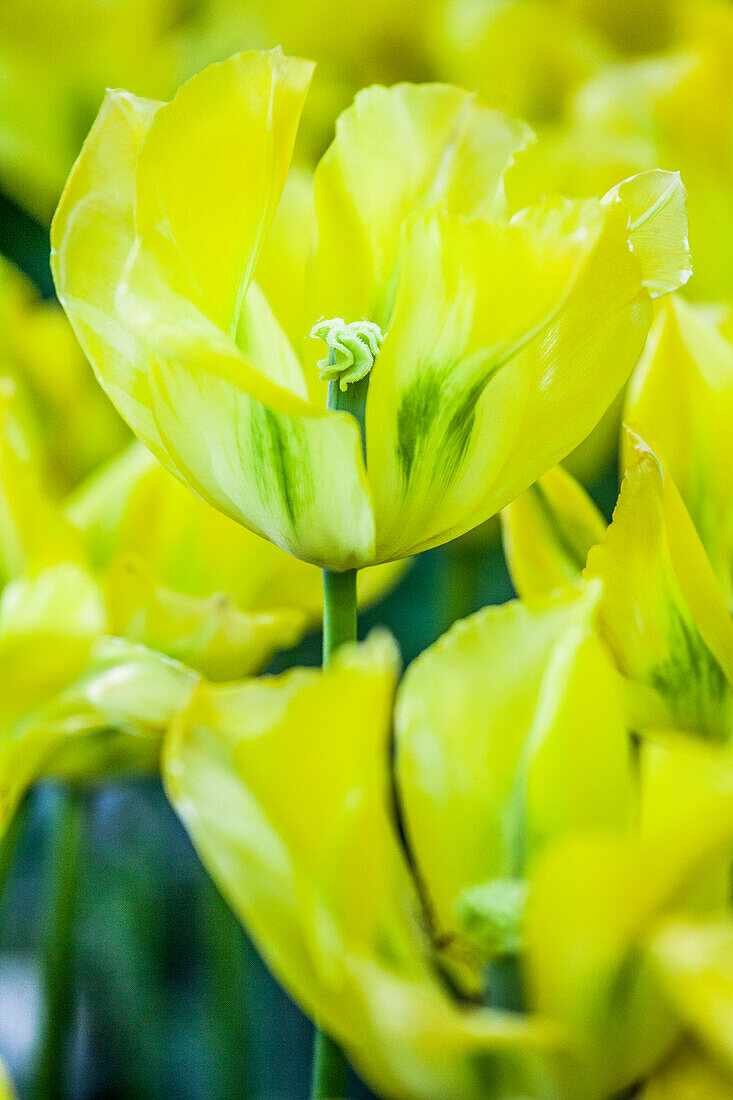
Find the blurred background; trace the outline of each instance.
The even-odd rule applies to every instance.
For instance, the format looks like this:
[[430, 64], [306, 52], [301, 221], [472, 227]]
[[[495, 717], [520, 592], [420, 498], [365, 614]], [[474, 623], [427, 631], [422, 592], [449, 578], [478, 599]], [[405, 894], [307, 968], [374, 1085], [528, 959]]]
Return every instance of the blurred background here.
[[[598, 194], [632, 173], [651, 166], [680, 170], [688, 190], [695, 273], [688, 294], [704, 301], [729, 302], [733, 291], [733, 254], [721, 244], [732, 223], [730, 183], [733, 136], [730, 64], [733, 23], [729, 0], [401, 0], [365, 0], [356, 4], [321, 0], [2, 0], [0, 18], [0, 374], [12, 377], [48, 494], [61, 499], [128, 443], [128, 434], [94, 380], [54, 299], [49, 264], [49, 225], [58, 197], [107, 86], [165, 100], [193, 72], [240, 49], [282, 47], [318, 62], [296, 153], [305, 178], [331, 139], [336, 117], [360, 87], [376, 82], [444, 80], [478, 91], [484, 102], [527, 120], [538, 133], [538, 143], [509, 176], [507, 201], [516, 208], [550, 190], [572, 195]], [[69, 964], [73, 973], [73, 1039], [68, 1045], [68, 1096], [78, 1100], [110, 1098], [301, 1098], [307, 1097], [312, 1028], [276, 984], [203, 872], [156, 779], [125, 776], [88, 785], [82, 791], [82, 862]], [[30, 1095], [30, 1074], [41, 1012], [38, 966], [60, 794], [57, 786], [47, 782], [31, 790], [0, 852], [0, 880], [6, 874], [0, 922], [0, 1051], [23, 1095]], [[378, 622], [394, 631], [407, 664], [461, 615], [513, 595], [494, 523], [455, 544], [422, 555], [388, 596], [362, 616], [361, 634]], [[617, 493], [618, 405], [568, 463], [609, 516]], [[312, 631], [296, 648], [277, 654], [269, 670], [320, 662], [320, 636]], [[211, 993], [222, 988], [222, 967], [231, 975], [226, 999]], [[354, 1080], [350, 1096], [370, 1095]]]

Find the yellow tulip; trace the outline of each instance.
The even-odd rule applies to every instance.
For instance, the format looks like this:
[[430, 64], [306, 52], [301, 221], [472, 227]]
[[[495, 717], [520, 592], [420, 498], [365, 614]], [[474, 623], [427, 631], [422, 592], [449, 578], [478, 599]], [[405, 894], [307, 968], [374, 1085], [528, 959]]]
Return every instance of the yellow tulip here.
[[730, 435], [733, 428], [733, 346], [719, 331], [708, 311], [685, 303], [678, 295], [661, 302], [644, 352], [635, 372], [626, 397], [625, 420], [652, 444], [673, 479], [692, 518], [729, 606], [733, 606], [733, 477], [728, 456]]
[[14, 383], [7, 379], [0, 379], [0, 587], [23, 572], [36, 573], [45, 566], [64, 561], [82, 562], [85, 557], [82, 541], [41, 487], [38, 463], [28, 444], [27, 433], [18, 421], [16, 396]]
[[628, 739], [617, 679], [593, 631], [600, 589], [591, 585], [583, 596], [572, 589], [548, 599], [490, 607], [459, 624], [412, 664], [399, 691], [395, 722], [397, 778], [408, 843], [415, 855], [437, 942], [446, 944], [446, 958], [471, 970], [465, 977], [473, 992], [493, 952], [481, 951], [481, 898], [484, 885], [523, 877], [538, 852], [560, 833], [595, 826], [614, 830], [627, 824], [632, 800]]
[[[598, 193], [618, 178], [656, 165], [681, 171], [688, 191], [690, 233], [694, 255], [695, 279], [690, 283], [689, 294], [701, 300], [729, 299], [733, 293], [733, 266], [728, 249], [720, 248], [720, 239], [733, 229], [733, 210], [729, 183], [732, 171], [733, 119], [729, 58], [733, 47], [733, 12], [726, 0], [694, 0], [661, 6], [650, 0], [640, 6], [647, 8], [647, 24], [662, 30], [661, 52], [650, 57], [644, 49], [641, 58], [602, 66], [583, 83], [570, 89], [560, 120], [545, 130], [538, 145], [507, 175], [507, 189], [511, 206], [521, 206], [549, 190], [577, 196]], [[628, 27], [639, 28], [639, 22], [625, 16], [625, 5], [602, 5]], [[658, 18], [660, 6], [672, 11], [668, 37], [664, 42], [664, 21]]]
[[103, 5], [92, 0], [22, 0], [2, 7], [0, 14], [0, 176], [4, 188], [43, 222], [50, 218], [65, 178], [79, 150], [81, 136], [96, 112], [106, 87], [131, 84], [141, 94], [166, 94], [175, 79], [175, 55], [171, 32], [184, 6], [177, 0], [107, 0]]
[[359, 1070], [380, 1093], [398, 1098], [453, 1098], [597, 1096], [570, 1046], [547, 1020], [494, 1011], [454, 1000], [439, 975], [432, 945], [425, 933], [421, 903], [400, 845], [391, 807], [388, 762], [392, 699], [399, 660], [389, 636], [374, 634], [363, 646], [342, 647], [327, 671], [299, 670], [231, 687], [202, 687], [169, 733], [165, 753], [166, 787], [206, 865], [235, 910], [247, 923], [267, 961], [303, 1007], [343, 1044]]
[[[733, 769], [729, 749], [713, 751], [684, 738], [679, 756], [673, 748], [658, 756], [652, 781], [654, 813], [645, 815], [639, 833], [626, 837], [595, 832], [563, 838], [540, 859], [532, 875], [526, 923], [528, 968], [537, 1010], [574, 1028], [584, 1040], [589, 1057], [595, 1057], [609, 1094], [623, 1087], [625, 1081], [643, 1076], [671, 1047], [680, 1034], [679, 1016], [660, 980], [653, 954], [657, 934], [671, 919], [713, 919], [728, 902], [728, 870], [733, 849]], [[642, 804], [645, 790], [645, 751], [641, 752]]]
[[652, 952], [661, 972], [664, 982], [683, 1021], [699, 1042], [708, 1048], [711, 1056], [725, 1066], [730, 1074], [728, 1085], [733, 1091], [733, 1030], [731, 1026], [733, 1007], [733, 916], [728, 913], [706, 922], [673, 922], [663, 928], [653, 941]]
[[[617, 678], [592, 630], [598, 591], [591, 586], [540, 602], [487, 609], [456, 627], [413, 665], [396, 696], [398, 815], [392, 793], [389, 746], [398, 656], [388, 635], [341, 648], [326, 671], [300, 670], [239, 685], [201, 685], [171, 726], [163, 753], [166, 788], [208, 869], [257, 942], [271, 968], [302, 1006], [343, 1046], [362, 1075], [380, 1093], [404, 1100], [511, 1097], [606, 1098], [651, 1073], [680, 1037], [677, 1009], [660, 985], [652, 958], [657, 930], [675, 920], [717, 914], [727, 898], [726, 870], [733, 850], [733, 771], [729, 754], [681, 738], [643, 748], [633, 765]], [[524, 992], [524, 1013], [506, 1003], [511, 961]]]
[[601, 578], [605, 590], [599, 611], [599, 630], [632, 688], [633, 706], [639, 706], [642, 726], [659, 725], [691, 730], [722, 741], [732, 736], [733, 621], [698, 536], [674, 484], [659, 460], [640, 439], [630, 437], [628, 466], [613, 521], [604, 540], [589, 552], [585, 576]]
[[693, 524], [671, 477], [655, 454], [637, 435], [627, 432], [627, 468], [612, 523], [603, 535], [601, 518], [583, 492], [566, 474], [554, 473], [508, 507], [503, 517], [509, 564], [519, 593], [526, 596], [551, 591], [574, 577], [602, 580], [602, 594], [598, 609], [597, 629], [626, 681], [633, 728], [682, 728], [720, 741], [732, 737], [733, 625], [726, 602]]
[[157, 766], [162, 729], [183, 705], [197, 677], [194, 673], [143, 647], [104, 636], [106, 621], [102, 591], [81, 565], [62, 563], [45, 568], [34, 577], [18, 578], [5, 587], [0, 602], [0, 830], [4, 830], [28, 787], [43, 774], [71, 774], [85, 778], [111, 770], [147, 771]]
[[502, 533], [505, 554], [516, 590], [525, 598], [552, 592], [580, 579], [591, 547], [602, 541], [606, 531], [605, 520], [590, 498], [572, 476], [560, 467], [556, 467], [541, 478], [502, 512]]
[[98, 464], [119, 449], [128, 437], [126, 428], [98, 386], [70, 326], [58, 304], [41, 301], [29, 282], [11, 265], [0, 258], [0, 375], [12, 379], [15, 386], [15, 416], [21, 423], [30, 448], [36, 452], [46, 486], [57, 495], [67, 492]]
[[639, 1095], [641, 1100], [733, 1100], [733, 1085], [717, 1066], [703, 1055], [693, 1045], [679, 1050], [669, 1061], [665, 1063], [642, 1090]]
[[0, 1064], [0, 1100], [15, 1100], [16, 1094], [9, 1075], [1, 1062]]
[[[85, 484], [69, 502], [65, 511], [72, 526], [81, 533], [91, 563], [104, 580], [109, 632], [142, 643], [188, 664], [215, 680], [235, 679], [260, 671], [274, 652], [292, 646], [321, 618], [323, 597], [320, 573], [222, 515], [181, 486], [142, 446], [136, 444]], [[406, 564], [401, 562], [362, 571], [359, 578], [360, 605], [372, 603], [399, 580]]]
[[[259, 671], [274, 651], [293, 644], [320, 615], [320, 577], [317, 571], [226, 519], [187, 491], [137, 443], [91, 480], [68, 502], [64, 512], [42, 492], [38, 467], [17, 424], [12, 383], [0, 385], [0, 773], [0, 833], [29, 785], [42, 775], [59, 774], [85, 778], [107, 772], [157, 770], [162, 729], [184, 702], [200, 670], [217, 679]], [[360, 579], [362, 603], [372, 601], [396, 581], [405, 563], [366, 570]], [[180, 656], [188, 667], [167, 659]]]
[[196, 76], [163, 106], [119, 92], [109, 95], [68, 184], [53, 225], [54, 269], [59, 295], [104, 386], [124, 416], [152, 451], [217, 508], [308, 562], [339, 570], [395, 559], [446, 541], [488, 518], [580, 442], [615, 396], [641, 351], [650, 319], [650, 294], [686, 278], [684, 198], [677, 176], [655, 173], [629, 182], [602, 201], [541, 203], [508, 220], [504, 213], [502, 174], [529, 139], [526, 127], [479, 106], [472, 97], [443, 85], [363, 91], [340, 121], [336, 140], [315, 173], [317, 241], [307, 281], [308, 328], [322, 317], [342, 319], [349, 324], [341, 360], [366, 348], [362, 317], [382, 336], [366, 353], [372, 365], [366, 409], [366, 467], [356, 418], [327, 408], [311, 345], [299, 359], [257, 284], [257, 261], [284, 184], [312, 67], [276, 52], [241, 54]]

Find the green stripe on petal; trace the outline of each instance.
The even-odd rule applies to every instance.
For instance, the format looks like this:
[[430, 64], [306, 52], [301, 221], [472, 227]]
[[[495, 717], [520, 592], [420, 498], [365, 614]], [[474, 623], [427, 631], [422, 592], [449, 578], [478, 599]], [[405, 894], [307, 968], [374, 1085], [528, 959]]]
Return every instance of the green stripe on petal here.
[[601, 578], [604, 587], [599, 612], [599, 631], [631, 685], [636, 728], [665, 726], [692, 732], [712, 740], [729, 741], [733, 732], [733, 622], [700, 541], [671, 478], [644, 442], [630, 433], [627, 441], [628, 465], [614, 517], [604, 540], [590, 551], [585, 576]]
[[[556, 304], [544, 323], [516, 348], [501, 369], [491, 378], [476, 407], [475, 426], [460, 469], [423, 530], [423, 541], [409, 550], [426, 549], [466, 532], [500, 510], [564, 457], [591, 431], [620, 389], [641, 354], [651, 318], [651, 304], [646, 290], [641, 286], [640, 267], [628, 248], [626, 214], [620, 206], [603, 207], [594, 200], [583, 202], [549, 200], [514, 217], [512, 226], [526, 228], [528, 239], [537, 236], [537, 255], [552, 254], [552, 248], [576, 250], [576, 264], [558, 291]], [[484, 277], [501, 280], [502, 271]], [[389, 333], [381, 354], [389, 346]]]
[[[401, 276], [393, 318], [370, 381], [366, 432], [369, 476], [374, 489], [380, 559], [395, 557], [445, 541], [486, 520], [570, 451], [589, 431], [615, 395], [637, 359], [647, 330], [649, 301], [640, 284], [638, 265], [628, 250], [625, 212], [591, 202], [546, 202], [516, 217], [509, 224], [455, 219], [434, 212], [415, 217], [406, 228], [400, 263]], [[612, 346], [614, 360], [600, 371], [600, 358]]]

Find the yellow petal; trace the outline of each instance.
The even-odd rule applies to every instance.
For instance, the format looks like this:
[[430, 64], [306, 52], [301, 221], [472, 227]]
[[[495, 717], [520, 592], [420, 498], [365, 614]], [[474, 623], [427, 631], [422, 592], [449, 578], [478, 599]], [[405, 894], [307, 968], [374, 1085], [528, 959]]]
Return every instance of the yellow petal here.
[[279, 48], [268, 52], [250, 51], [208, 67], [183, 85], [170, 103], [161, 107], [147, 133], [138, 157], [135, 217], [138, 235], [161, 225], [172, 240], [180, 267], [200, 308], [221, 328], [236, 334], [239, 316], [263, 239], [274, 216], [287, 175], [300, 116], [313, 69], [312, 63], [284, 56]]
[[540, 0], [483, 4], [465, 0], [454, 0], [438, 7], [436, 45], [441, 61], [457, 84], [478, 89], [485, 102], [534, 123], [545, 123], [561, 113], [565, 99], [574, 88], [606, 59], [607, 52], [599, 36], [575, 17], [566, 4], [547, 3]]
[[549, 201], [518, 215], [507, 228], [476, 221], [460, 224], [434, 216], [417, 220], [406, 237], [401, 280], [392, 323], [371, 376], [367, 418], [368, 467], [377, 511], [378, 556], [382, 559], [423, 549], [451, 539], [488, 518], [559, 461], [589, 432], [627, 377], [642, 348], [649, 321], [650, 302], [640, 283], [639, 266], [628, 251], [626, 215], [621, 206]]
[[[197, 678], [194, 673], [153, 652], [119, 639], [97, 638], [73, 631], [73, 623], [64, 628], [40, 625], [34, 630], [1, 636], [3, 705], [0, 720], [0, 833], [5, 829], [31, 783], [46, 776], [62, 776], [76, 780], [93, 780], [111, 774], [157, 771], [162, 730], [187, 703]], [[74, 578], [67, 573], [54, 578], [56, 602], [68, 601], [74, 590]]]
[[[306, 291], [306, 273], [315, 230], [315, 213], [312, 174], [294, 165], [291, 169], [272, 225], [263, 243], [255, 271], [255, 278], [299, 358], [303, 358], [303, 348], [312, 324], [312, 319], [307, 314]], [[312, 379], [314, 386], [314, 397], [322, 397], [322, 384], [319, 379]]]
[[733, 919], [721, 916], [718, 920], [706, 922], [672, 922], [660, 931], [653, 941], [652, 950], [665, 984], [682, 1019], [699, 1041], [710, 1049], [713, 1057], [727, 1064], [729, 1072], [733, 1071], [733, 1030], [731, 1026], [731, 1007], [733, 1003]]
[[9, 1075], [4, 1065], [0, 1062], [0, 1100], [15, 1100], [16, 1094]]
[[48, 565], [64, 561], [83, 562], [85, 557], [82, 541], [54, 503], [49, 500], [41, 487], [41, 473], [27, 449], [27, 443], [15, 417], [13, 385], [0, 380], [0, 581], [5, 582], [27, 570], [35, 572]]
[[359, 429], [354, 418], [307, 404], [304, 376], [285, 336], [256, 285], [251, 284], [237, 330], [244, 349], [206, 317], [170, 278], [176, 278], [169, 264], [143, 241], [134, 248], [116, 298], [120, 312], [149, 354], [148, 396], [166, 463], [202, 497], [234, 519], [305, 560], [336, 569], [368, 564], [373, 557], [373, 519], [367, 495]]
[[57, 292], [84, 351], [113, 402], [130, 426], [156, 454], [164, 451], [150, 408], [147, 353], [118, 319], [115, 304], [115, 291], [135, 237], [134, 221], [135, 181], [138, 152], [159, 104], [121, 92], [108, 93], [65, 188], [51, 229], [52, 267]]
[[457, 625], [410, 667], [400, 690], [396, 714], [397, 772], [407, 834], [434, 920], [436, 937], [457, 960], [470, 955], [458, 922], [458, 902], [463, 891], [494, 878], [523, 876], [527, 862], [555, 835], [593, 825], [614, 828], [624, 823], [628, 809], [630, 775], [627, 740], [614, 675], [591, 630], [597, 591], [573, 592], [526, 604], [515, 602], [487, 609]]
[[733, 595], [733, 476], [728, 458], [731, 425], [733, 421], [733, 349], [703, 309], [691, 306], [675, 295], [660, 305], [647, 345], [632, 379], [627, 396], [625, 418], [630, 426], [653, 444], [678, 488], [730, 606]]
[[105, 577], [110, 632], [139, 642], [168, 655], [203, 673], [213, 680], [233, 680], [259, 671], [276, 651], [289, 648], [298, 641], [305, 629], [306, 621], [302, 611], [286, 607], [257, 612], [240, 612], [223, 592], [204, 597], [192, 596], [166, 588], [157, 583], [154, 571], [138, 558], [122, 557], [113, 562]]
[[721, 1072], [719, 1068], [698, 1051], [695, 1047], [686, 1044], [667, 1062], [657, 1071], [643, 1088], [640, 1094], [640, 1100], [733, 1100], [733, 1082]]
[[96, 465], [114, 453], [127, 439], [127, 431], [99, 386], [66, 317], [56, 302], [42, 301], [29, 281], [8, 263], [0, 259], [0, 373], [13, 379], [16, 389], [14, 408], [36, 451], [48, 491], [54, 495], [65, 493]]
[[[223, 593], [242, 613], [284, 614], [289, 621], [296, 611], [304, 628], [321, 620], [323, 600], [321, 570], [288, 554], [234, 522], [196, 497], [168, 472], [140, 444], [135, 444], [95, 476], [70, 500], [66, 511], [73, 525], [81, 530], [94, 567], [104, 569], [119, 555], [141, 559], [155, 573], [163, 587], [196, 598], [207, 598], [214, 592]], [[408, 563], [403, 561], [361, 570], [358, 577], [359, 606], [372, 604], [399, 581]], [[150, 524], [150, 515], [156, 515], [157, 523]]]
[[731, 728], [731, 684], [733, 680], [733, 623], [698, 538], [673, 483], [654, 454], [638, 438], [629, 445], [630, 458], [613, 521], [603, 542], [589, 553], [586, 575], [603, 579], [604, 592], [599, 611], [599, 629], [624, 676], [640, 687], [649, 709], [641, 723], [696, 731], [714, 739], [728, 739]]
[[365, 318], [385, 328], [390, 315], [395, 291], [394, 280], [402, 223], [414, 210], [440, 203], [454, 213], [487, 216], [502, 209], [503, 194], [502, 177], [514, 154], [530, 140], [531, 132], [522, 124], [478, 105], [474, 96], [446, 85], [400, 85], [390, 88], [373, 87], [358, 93], [353, 105], [338, 120], [336, 138], [316, 169], [315, 188], [318, 239], [313, 268], [313, 318], [342, 316], [348, 321]]
[[596, 833], [562, 840], [541, 858], [532, 875], [526, 935], [534, 994], [539, 1010], [571, 1023], [605, 1062], [601, 1079], [607, 1079], [609, 1094], [648, 1071], [670, 1046], [680, 1026], [643, 950], [665, 914], [717, 910], [725, 896], [701, 897], [697, 888], [701, 875], [729, 860], [733, 844], [733, 772], [730, 755], [711, 757], [689, 771], [685, 797], [674, 800], [680, 779], [675, 775], [666, 801], [666, 815], [640, 835], [614, 839]]
[[620, 202], [627, 208], [629, 215], [629, 238], [632, 250], [642, 266], [643, 283], [649, 290], [651, 296], [656, 297], [677, 289], [686, 283], [692, 273], [687, 238], [687, 216], [685, 191], [678, 173], [653, 170], [638, 174], [616, 185], [602, 200], [607, 203]]
[[[166, 788], [206, 865], [237, 914], [246, 922], [269, 964], [289, 991], [344, 1047], [361, 1074], [382, 1094], [426, 1100], [506, 1100], [518, 1096], [573, 1095], [557, 1084], [560, 1038], [544, 1023], [454, 1004], [436, 979], [422, 930], [420, 905], [401, 852], [390, 807], [388, 753], [397, 653], [388, 635], [373, 635], [363, 646], [343, 648], [326, 672], [299, 670], [229, 688], [202, 688], [167, 737], [164, 763]], [[569, 1053], [564, 1066], [569, 1081], [588, 1081]]]
[[522, 598], [547, 593], [580, 579], [590, 549], [604, 538], [607, 524], [591, 499], [569, 473], [556, 466], [501, 512], [504, 549], [515, 588]]

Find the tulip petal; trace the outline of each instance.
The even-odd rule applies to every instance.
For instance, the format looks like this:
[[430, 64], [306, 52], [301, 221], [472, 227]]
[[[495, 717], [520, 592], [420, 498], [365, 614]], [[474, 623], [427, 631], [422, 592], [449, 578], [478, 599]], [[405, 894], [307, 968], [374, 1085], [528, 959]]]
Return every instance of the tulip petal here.
[[602, 1059], [599, 1070], [608, 1082], [606, 1096], [645, 1074], [669, 1048], [680, 1026], [651, 970], [644, 948], [665, 914], [716, 910], [724, 899], [726, 887], [721, 883], [713, 893], [700, 892], [700, 881], [707, 875], [729, 864], [733, 841], [733, 771], [729, 754], [709, 753], [700, 746], [698, 763], [691, 768], [689, 751], [682, 757], [687, 776], [679, 778], [680, 762], [671, 757], [667, 761], [671, 784], [667, 797], [658, 799], [666, 812], [641, 835], [612, 839], [599, 833], [559, 840], [538, 863], [533, 873], [527, 916], [527, 945], [537, 1007], [576, 1028]]
[[729, 1078], [722, 1073], [718, 1067], [694, 1047], [684, 1044], [651, 1078], [639, 1094], [639, 1100], [733, 1100], [733, 1084]]
[[419, 209], [439, 203], [453, 213], [484, 216], [501, 212], [503, 204], [502, 176], [514, 156], [532, 137], [525, 125], [479, 105], [472, 95], [446, 85], [398, 85], [390, 89], [375, 87], [360, 91], [353, 104], [338, 120], [335, 140], [315, 171], [315, 190], [318, 236], [313, 268], [313, 318], [341, 316], [350, 321], [366, 318], [385, 329], [391, 312], [401, 227], [407, 216]]
[[[321, 621], [323, 594], [321, 571], [244, 528], [196, 497], [154, 459], [146, 449], [136, 443], [96, 475], [67, 503], [68, 518], [83, 534], [93, 567], [105, 570], [118, 555], [142, 560], [154, 571], [162, 588], [203, 600], [202, 611], [212, 593], [223, 593], [240, 612], [283, 616], [290, 624], [296, 611], [304, 629]], [[396, 584], [409, 563], [402, 561], [360, 570], [357, 581], [360, 607], [372, 604]], [[156, 515], [156, 524], [150, 524], [150, 515]]]
[[139, 559], [127, 555], [116, 560], [107, 572], [106, 589], [110, 632], [136, 641], [176, 659], [216, 680], [233, 680], [258, 672], [277, 650], [290, 648], [299, 640], [305, 629], [305, 615], [297, 609], [285, 607], [259, 612], [243, 612], [238, 610], [224, 592], [198, 597], [174, 591], [159, 584], [153, 570]]
[[[4, 831], [28, 788], [38, 779], [52, 775], [86, 781], [110, 774], [157, 771], [162, 730], [187, 703], [197, 679], [196, 674], [154, 652], [125, 641], [101, 637], [94, 639], [70, 622], [0, 635], [2, 656], [0, 732], [0, 834]], [[44, 590], [52, 591], [57, 606], [77, 595], [79, 586], [69, 569], [63, 572], [49, 570], [42, 583]], [[32, 597], [39, 595], [37, 584]]]
[[41, 488], [40, 473], [27, 450], [23, 436], [14, 415], [15, 410], [12, 384], [0, 380], [0, 581], [4, 583], [26, 571], [34, 573], [49, 565], [64, 561], [82, 563], [85, 559], [85, 552], [80, 537], [53, 502], [49, 500]]
[[344, 569], [369, 563], [373, 558], [374, 523], [367, 493], [359, 428], [353, 417], [308, 405], [303, 375], [286, 338], [256, 285], [252, 284], [240, 318], [239, 335], [246, 342], [243, 349], [211, 322], [175, 284], [175, 271], [143, 243], [134, 248], [116, 298], [121, 314], [147, 349], [149, 357], [149, 399], [167, 465], [198, 494], [233, 519], [299, 557], [314, 564]]
[[677, 290], [688, 281], [692, 273], [687, 236], [687, 216], [685, 191], [678, 173], [655, 169], [635, 175], [615, 186], [601, 201], [608, 203], [621, 202], [629, 212], [629, 237], [632, 249], [642, 267], [643, 285], [647, 287], [652, 298]]
[[700, 1042], [709, 1048], [713, 1057], [727, 1064], [729, 1071], [733, 1070], [733, 1033], [731, 1029], [731, 1006], [733, 1002], [733, 919], [722, 917], [711, 922], [671, 922], [653, 940], [652, 951], [675, 1006], [686, 1024]]
[[[166, 789], [215, 881], [255, 938], [270, 966], [307, 1012], [343, 1045], [358, 1070], [381, 1094], [425, 1100], [507, 1100], [521, 1096], [574, 1095], [558, 1086], [556, 1057], [562, 1041], [547, 1024], [453, 1002], [436, 979], [422, 931], [420, 905], [401, 852], [392, 815], [388, 767], [391, 705], [398, 660], [393, 641], [382, 633], [359, 647], [343, 647], [327, 671], [300, 670], [227, 688], [202, 688], [168, 734], [164, 758]], [[587, 1083], [568, 1051], [568, 1080]]]
[[633, 686], [632, 696], [641, 708], [637, 718], [641, 725], [660, 726], [689, 730], [720, 741], [730, 737], [733, 718], [731, 692], [733, 681], [733, 623], [700, 542], [672, 481], [656, 457], [640, 439], [631, 437], [629, 463], [612, 523], [603, 542], [590, 551], [585, 576], [602, 578], [604, 591], [599, 610], [599, 631], [611, 650], [619, 668]]
[[183, 85], [171, 102], [160, 108], [146, 135], [138, 157], [135, 217], [138, 236], [163, 226], [174, 247], [181, 273], [186, 277], [192, 298], [214, 323], [234, 336], [262, 242], [272, 221], [287, 177], [294, 141], [313, 69], [312, 63], [284, 56], [279, 47], [268, 52], [250, 51], [208, 67]]
[[517, 215], [507, 227], [476, 221], [463, 223], [434, 214], [415, 221], [406, 234], [397, 301], [391, 325], [371, 375], [367, 412], [367, 446], [369, 477], [374, 489], [380, 559], [411, 553], [451, 539], [489, 518], [560, 460], [587, 435], [622, 385], [640, 354], [649, 324], [650, 304], [627, 241], [627, 217], [620, 204], [603, 207], [595, 201], [573, 203], [550, 200]]
[[138, 436], [159, 456], [165, 453], [150, 408], [147, 352], [120, 321], [115, 306], [116, 289], [136, 234], [133, 220], [137, 158], [143, 139], [160, 104], [118, 91], [108, 93], [66, 185], [51, 229], [52, 267], [57, 292], [84, 351], [111, 400]]
[[426, 891], [436, 939], [456, 961], [471, 962], [471, 953], [458, 924], [458, 900], [465, 891], [491, 879], [523, 876], [527, 863], [553, 835], [593, 825], [615, 828], [624, 823], [628, 811], [630, 778], [627, 737], [612, 669], [593, 635], [593, 618], [598, 592], [590, 589], [582, 596], [577, 590], [525, 605], [518, 602], [489, 608], [458, 624], [409, 668], [400, 690], [396, 712], [397, 774], [408, 839]]
[[678, 295], [661, 302], [649, 339], [628, 390], [625, 421], [653, 445], [671, 475], [692, 518], [729, 605], [733, 599], [733, 474], [729, 460], [730, 432], [733, 421], [733, 349], [702, 309], [685, 303]]
[[514, 586], [520, 596], [524, 598], [548, 593], [580, 579], [590, 548], [602, 540], [606, 531], [605, 520], [589, 496], [574, 478], [560, 467], [555, 467], [501, 512], [504, 549]]

